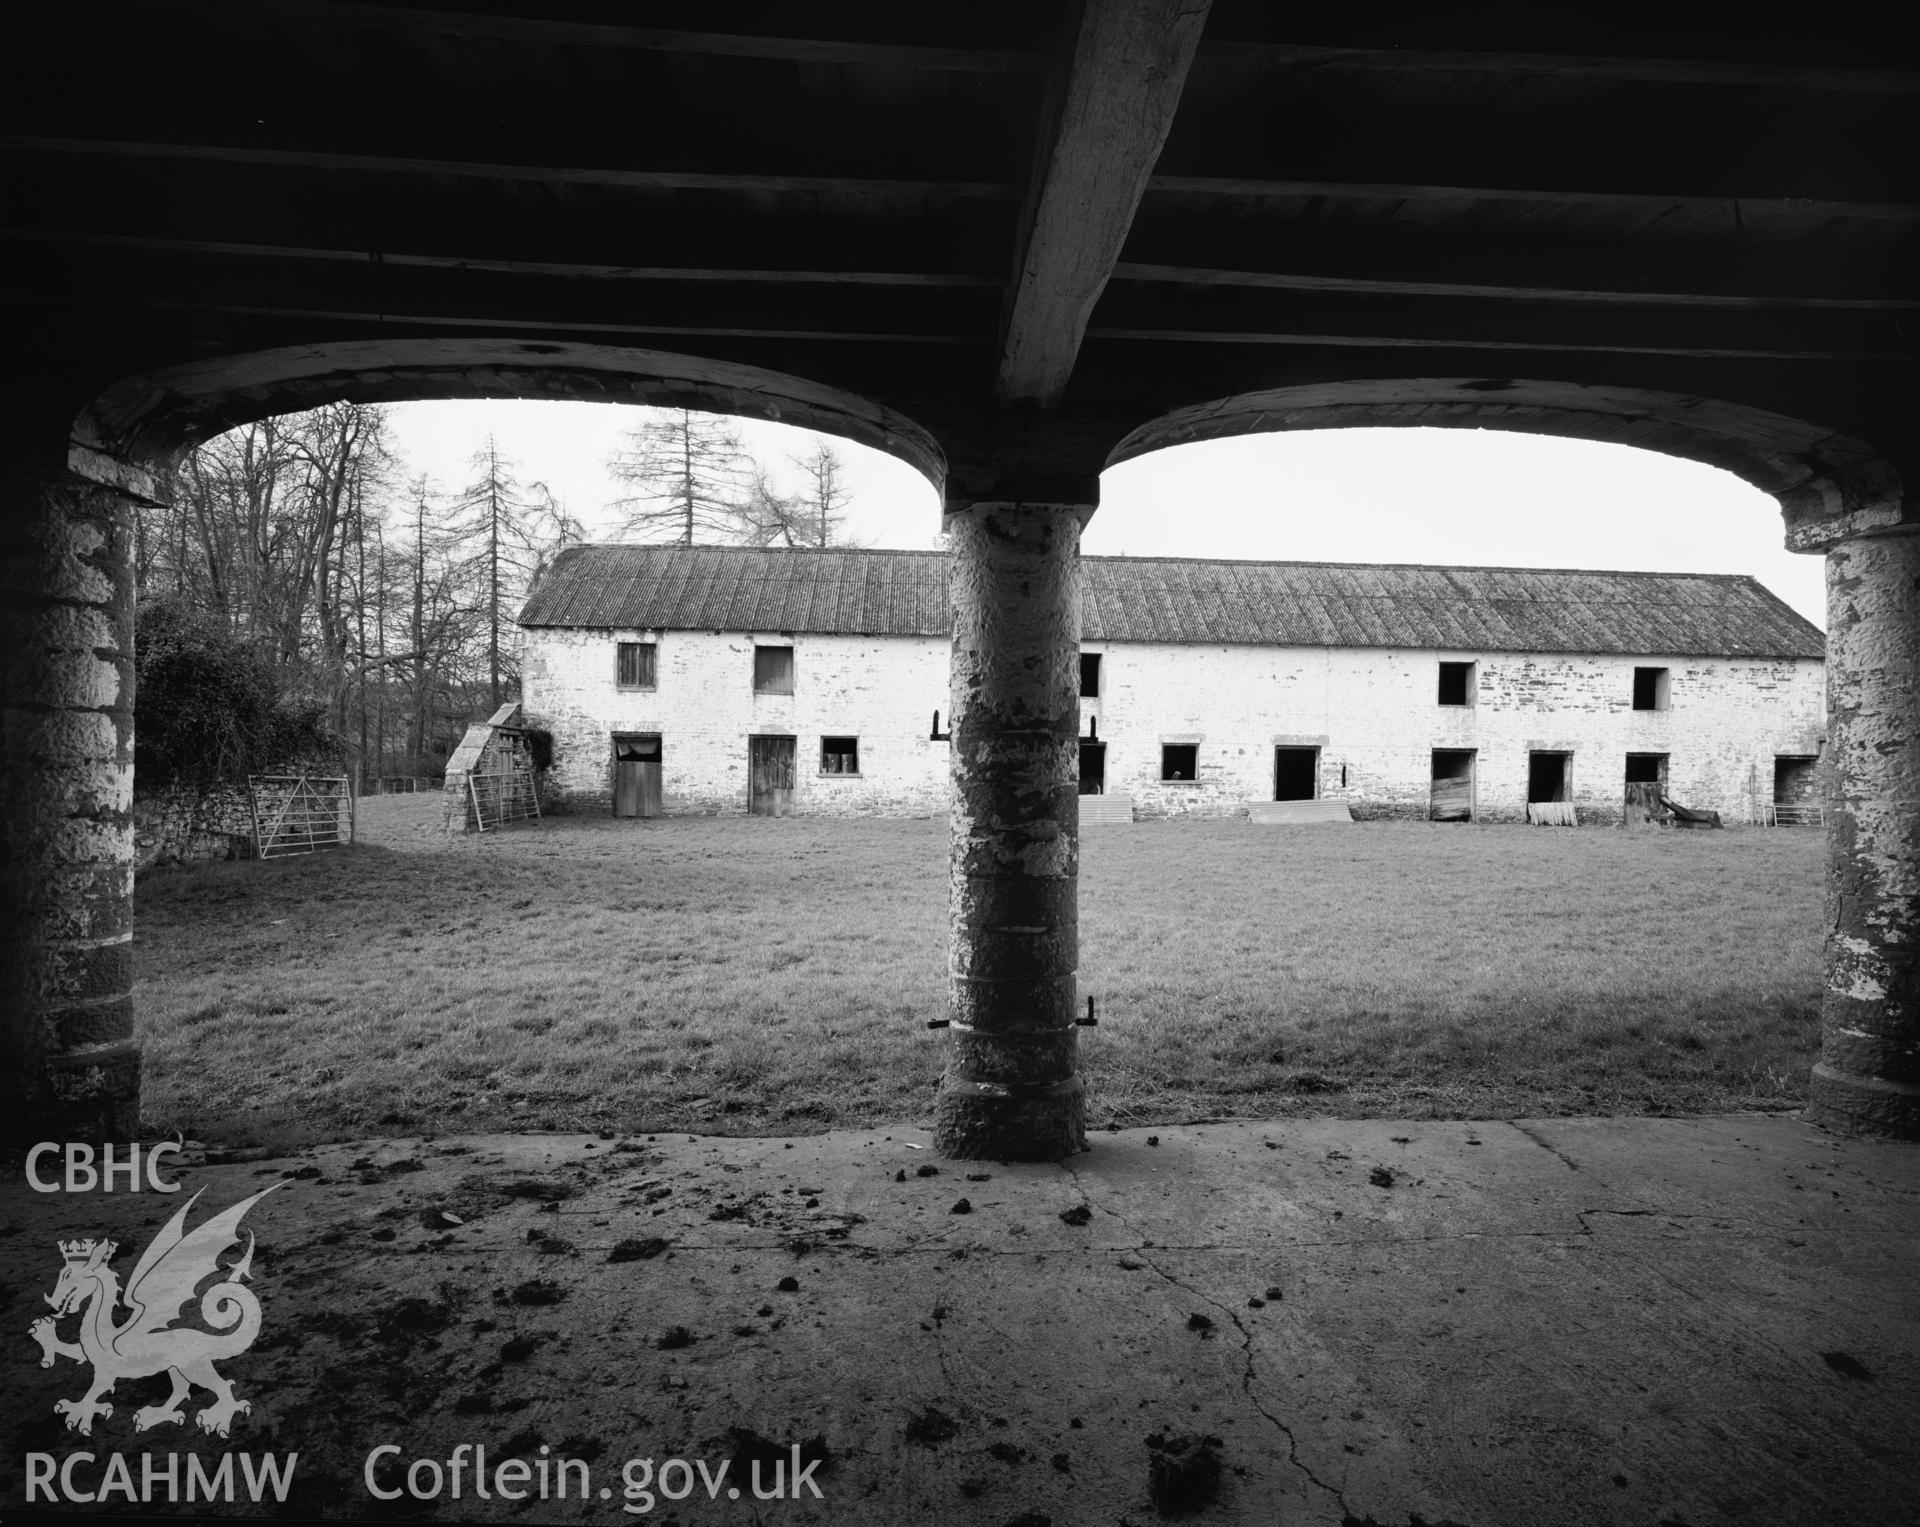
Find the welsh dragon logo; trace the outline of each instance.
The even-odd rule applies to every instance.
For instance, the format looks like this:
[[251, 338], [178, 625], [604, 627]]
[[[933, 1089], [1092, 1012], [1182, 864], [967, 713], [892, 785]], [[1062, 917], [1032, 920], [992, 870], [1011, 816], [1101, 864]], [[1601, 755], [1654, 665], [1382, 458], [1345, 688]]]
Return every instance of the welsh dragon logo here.
[[[249, 1275], [255, 1241], [248, 1231], [246, 1253], [223, 1269], [217, 1259], [239, 1239], [239, 1222], [277, 1183], [186, 1232], [185, 1221], [199, 1193], [178, 1210], [141, 1255], [122, 1295], [117, 1274], [107, 1265], [117, 1248], [115, 1242], [87, 1240], [58, 1243], [64, 1262], [54, 1293], [43, 1297], [55, 1313], [34, 1321], [28, 1333], [42, 1348], [41, 1367], [51, 1367], [57, 1355], [93, 1365], [93, 1384], [82, 1399], [56, 1401], [55, 1412], [65, 1415], [68, 1428], [90, 1436], [94, 1419], [110, 1417], [114, 1408], [102, 1399], [118, 1381], [168, 1372], [173, 1388], [165, 1403], [141, 1407], [134, 1415], [135, 1431], [186, 1420], [181, 1405], [196, 1385], [216, 1397], [196, 1418], [202, 1430], [226, 1438], [234, 1415], [251, 1410], [212, 1365], [248, 1349], [261, 1327], [261, 1304], [243, 1282]], [[201, 1292], [197, 1312], [208, 1329], [175, 1324], [197, 1292], [223, 1271], [227, 1275]], [[56, 1322], [81, 1311], [78, 1344], [57, 1339]], [[116, 1325], [115, 1307], [123, 1304], [130, 1314]]]

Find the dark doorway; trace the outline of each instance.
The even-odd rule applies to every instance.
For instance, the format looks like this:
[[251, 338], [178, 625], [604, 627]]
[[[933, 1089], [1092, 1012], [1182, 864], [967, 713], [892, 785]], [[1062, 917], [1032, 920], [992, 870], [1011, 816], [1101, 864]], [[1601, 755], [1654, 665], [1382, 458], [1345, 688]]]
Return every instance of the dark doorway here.
[[1097, 795], [1105, 793], [1105, 774], [1106, 744], [1082, 740], [1079, 746], [1079, 774], [1078, 793], [1082, 795]]
[[1570, 801], [1571, 754], [1563, 752], [1536, 751], [1529, 753], [1528, 804]]
[[1782, 825], [1799, 825], [1821, 822], [1823, 817], [1817, 774], [1818, 756], [1799, 756], [1777, 755], [1774, 764], [1773, 806], [1775, 823]]
[[1668, 754], [1628, 753], [1625, 762], [1623, 820], [1630, 826], [1665, 822], [1670, 816], [1663, 804], [1667, 788]]
[[657, 817], [662, 814], [662, 740], [659, 734], [614, 735], [614, 816], [631, 818]]
[[1277, 746], [1275, 750], [1274, 799], [1278, 801], [1310, 800], [1318, 798], [1320, 749], [1316, 747]]
[[1474, 817], [1474, 777], [1475, 753], [1471, 750], [1436, 750], [1432, 752], [1430, 818], [1437, 821], [1472, 821]]
[[789, 736], [749, 737], [749, 812], [756, 815], [785, 816], [791, 812], [795, 770], [796, 738]]

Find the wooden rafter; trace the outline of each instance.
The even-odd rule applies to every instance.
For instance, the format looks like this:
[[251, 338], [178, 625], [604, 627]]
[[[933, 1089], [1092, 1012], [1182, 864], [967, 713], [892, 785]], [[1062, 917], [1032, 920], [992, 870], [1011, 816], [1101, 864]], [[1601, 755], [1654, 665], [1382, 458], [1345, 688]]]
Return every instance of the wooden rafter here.
[[1004, 313], [995, 393], [1002, 403], [1056, 404], [1066, 389], [1092, 310], [1107, 283], [1172, 122], [1207, 14], [1207, 0], [1086, 0], [1046, 130], [1022, 219], [1017, 256]]

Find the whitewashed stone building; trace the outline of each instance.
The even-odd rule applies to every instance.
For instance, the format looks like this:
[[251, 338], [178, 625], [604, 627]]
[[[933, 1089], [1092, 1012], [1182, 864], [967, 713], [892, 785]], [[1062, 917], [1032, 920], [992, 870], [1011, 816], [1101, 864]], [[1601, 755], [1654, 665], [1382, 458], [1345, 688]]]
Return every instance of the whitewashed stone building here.
[[[1580, 822], [1620, 821], [1628, 782], [1659, 782], [1668, 798], [1739, 822], [1810, 802], [1825, 737], [1822, 633], [1748, 576], [1085, 557], [1082, 561], [1082, 788], [1106, 814], [1225, 816], [1271, 800], [1340, 799], [1355, 815], [1524, 820], [1529, 802], [1570, 801]], [[550, 800], [624, 815], [691, 813], [927, 814], [947, 803], [948, 563], [942, 552], [583, 546], [564, 550], [534, 590], [522, 614], [525, 718], [553, 735]]]

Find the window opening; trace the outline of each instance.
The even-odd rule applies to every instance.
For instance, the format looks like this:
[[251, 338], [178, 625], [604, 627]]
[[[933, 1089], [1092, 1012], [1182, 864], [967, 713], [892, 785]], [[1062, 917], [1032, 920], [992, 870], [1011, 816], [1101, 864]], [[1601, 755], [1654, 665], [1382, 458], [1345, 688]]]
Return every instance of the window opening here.
[[1431, 777], [1430, 818], [1437, 821], [1472, 821], [1475, 752], [1471, 750], [1434, 750], [1432, 754]]
[[1637, 711], [1659, 711], [1669, 709], [1669, 670], [1664, 667], [1635, 667], [1633, 674], [1632, 708]]
[[1100, 654], [1082, 653], [1079, 658], [1080, 668], [1080, 697], [1085, 698], [1098, 698], [1101, 693], [1101, 676], [1102, 658]]
[[1668, 754], [1642, 754], [1630, 753], [1626, 755], [1625, 783], [1657, 784], [1664, 786], [1667, 781]]
[[1166, 781], [1193, 781], [1197, 775], [1197, 744], [1165, 744], [1162, 748], [1161, 780]]
[[1529, 753], [1528, 804], [1570, 801], [1570, 772], [1571, 754], [1564, 752], [1534, 751]]
[[1438, 666], [1438, 703], [1447, 706], [1466, 706], [1471, 705], [1476, 664], [1471, 661], [1441, 661]]
[[820, 771], [826, 774], [859, 774], [858, 741], [857, 737], [822, 737]]
[[792, 694], [794, 690], [794, 649], [790, 646], [756, 646], [754, 650], [753, 684], [755, 693], [778, 694]]
[[656, 687], [656, 644], [649, 642], [619, 642], [617, 646], [617, 687], [624, 689], [650, 689]]
[[1313, 800], [1318, 797], [1319, 767], [1319, 747], [1277, 746], [1275, 750], [1275, 801]]

